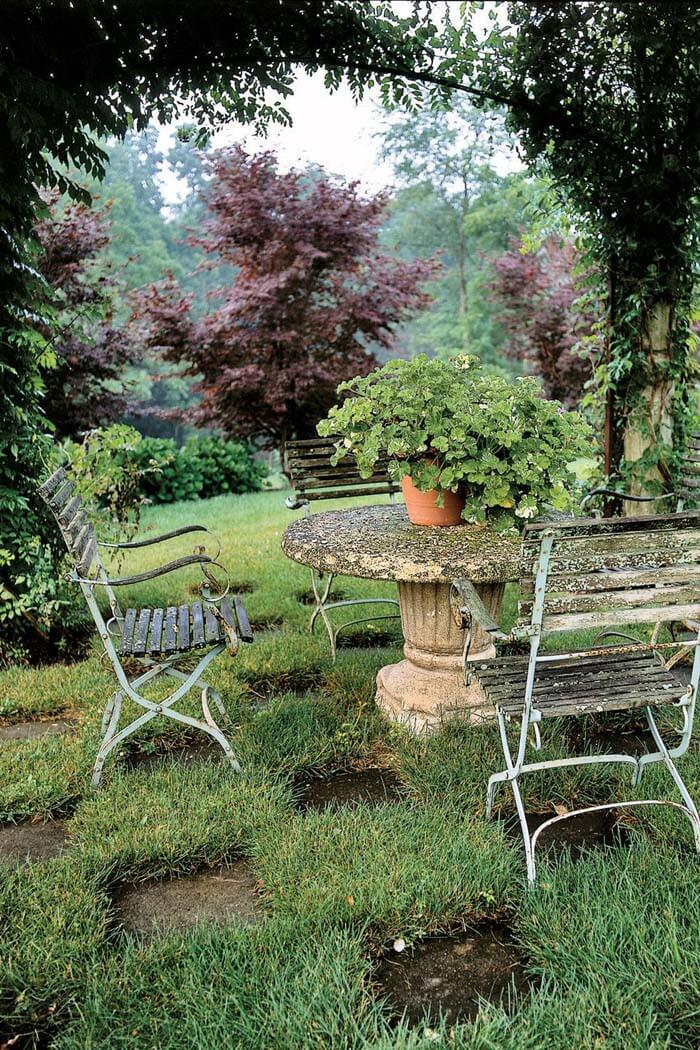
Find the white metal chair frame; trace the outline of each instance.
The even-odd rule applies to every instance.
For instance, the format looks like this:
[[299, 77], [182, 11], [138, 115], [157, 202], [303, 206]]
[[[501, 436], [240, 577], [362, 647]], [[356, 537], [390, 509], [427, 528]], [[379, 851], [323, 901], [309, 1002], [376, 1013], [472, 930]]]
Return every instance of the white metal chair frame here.
[[[553, 654], [539, 654], [543, 633], [542, 626], [550, 559], [554, 537], [554, 529], [543, 531], [535, 579], [534, 601], [529, 625], [517, 627], [508, 635], [502, 633], [489, 615], [473, 585], [465, 580], [458, 581], [452, 586], [451, 601], [455, 621], [465, 632], [463, 664], [467, 685], [471, 682], [474, 667], [468, 661], [472, 625], [475, 621], [497, 641], [505, 642], [528, 639], [530, 648], [517, 747], [512, 750], [507, 733], [507, 715], [497, 704], [496, 713], [506, 768], [490, 776], [487, 789], [486, 816], [491, 819], [497, 787], [503, 782], [511, 785], [524, 843], [528, 885], [533, 886], [536, 880], [535, 849], [542, 832], [558, 822], [589, 812], [654, 805], [670, 806], [683, 812], [691, 822], [696, 850], [700, 853], [700, 814], [673, 761], [687, 752], [691, 737], [700, 675], [700, 624], [694, 640], [659, 644], [657, 640], [660, 622], [656, 622], [649, 646], [632, 639], [628, 646], [607, 646], [599, 650], [575, 651]], [[534, 751], [541, 750], [540, 726], [541, 714], [533, 703], [533, 694], [538, 668], [545, 663], [582, 658], [601, 652], [606, 654], [638, 650], [648, 652], [650, 647], [663, 666], [669, 668], [686, 652], [694, 650], [690, 684], [682, 693], [673, 706], [681, 709], [683, 721], [677, 746], [669, 748], [663, 739], [651, 706], [645, 706], [646, 719], [657, 750], [637, 756], [626, 754], [581, 755], [547, 761], [525, 761], [532, 729]], [[663, 762], [679, 792], [683, 803], [667, 800], [649, 799], [614, 802], [575, 810], [551, 818], [530, 834], [518, 780], [521, 775], [548, 769], [608, 763], [630, 763], [633, 767], [633, 787], [638, 785], [645, 767], [653, 763]], [[666, 649], [676, 649], [676, 655], [666, 662], [661, 653]], [[620, 636], [620, 631], [602, 631], [598, 638]]]
[[[195, 553], [133, 576], [109, 577], [98, 549], [129, 550], [154, 545], [191, 533], [211, 534], [204, 526], [196, 525], [178, 529], [159, 536], [127, 543], [104, 543], [97, 541], [82, 502], [64, 468], [60, 468], [38, 489], [57, 521], [73, 563], [67, 578], [80, 587], [120, 686], [107, 701], [101, 722], [101, 737], [91, 782], [92, 788], [97, 790], [106, 756], [143, 726], [160, 715], [203, 732], [214, 739], [221, 747], [234, 770], [240, 772], [240, 763], [227, 738], [211, 715], [209, 699], [213, 700], [222, 715], [227, 715], [220, 694], [205, 681], [203, 674], [213, 660], [227, 649], [232, 655], [237, 652], [240, 640], [252, 641], [250, 626], [240, 600], [235, 598], [238, 631], [230, 615], [222, 616], [222, 603], [228, 598], [229, 584], [220, 587], [213, 571], [229, 576], [217, 559], [221, 549], [212, 558], [201, 545]], [[216, 617], [220, 639], [206, 648], [191, 671], [178, 670], [177, 664], [192, 657], [195, 647], [180, 648], [163, 655], [152, 653], [134, 657], [147, 670], [130, 680], [116, 646], [122, 635], [125, 619], [114, 588], [144, 582], [192, 565], [198, 565], [206, 578], [201, 588], [202, 600]], [[163, 699], [154, 702], [143, 695], [143, 687], [162, 675], [182, 683]], [[174, 709], [193, 687], [201, 690], [202, 719], [195, 718]], [[125, 697], [145, 710], [119, 731], [118, 727]], [[103, 588], [112, 616], [106, 621], [95, 595], [97, 587]]]

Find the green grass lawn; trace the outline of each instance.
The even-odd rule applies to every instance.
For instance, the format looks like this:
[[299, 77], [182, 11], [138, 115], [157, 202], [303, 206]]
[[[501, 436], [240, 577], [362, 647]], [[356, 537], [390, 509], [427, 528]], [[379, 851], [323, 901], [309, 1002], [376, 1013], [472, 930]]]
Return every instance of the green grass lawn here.
[[[215, 662], [208, 677], [224, 698], [231, 721], [227, 728], [245, 766], [238, 777], [224, 763], [187, 764], [167, 755], [152, 768], [129, 768], [129, 751], [166, 753], [182, 742], [182, 726], [154, 721], [119, 754], [109, 756], [99, 795], [88, 789], [103, 702], [114, 686], [96, 645], [81, 663], [0, 672], [0, 719], [9, 723], [69, 714], [80, 721], [76, 734], [0, 745], [0, 818], [5, 821], [67, 816], [71, 844], [63, 856], [16, 870], [8, 864], [0, 873], [0, 1042], [22, 1032], [18, 1046], [37, 1043], [73, 1050], [101, 1047], [377, 1048], [439, 1046], [520, 1050], [581, 1047], [602, 1048], [697, 1047], [700, 1041], [700, 882], [688, 824], [670, 812], [629, 821], [629, 846], [541, 864], [537, 892], [528, 893], [519, 845], [483, 817], [486, 779], [500, 763], [497, 730], [453, 723], [429, 739], [412, 739], [380, 717], [372, 702], [377, 668], [401, 657], [399, 633], [387, 641], [382, 624], [363, 630], [363, 646], [342, 648], [333, 666], [325, 637], [307, 634], [309, 571], [286, 560], [279, 547], [282, 530], [292, 517], [278, 492], [146, 510], [143, 529], [160, 532], [194, 521], [211, 527], [223, 539], [223, 557], [257, 627], [256, 644]], [[400, 936], [409, 944], [424, 934], [458, 928], [490, 918], [510, 924], [537, 989], [508, 1008], [485, 1005], [472, 1024], [391, 1025], [389, 1009], [372, 992], [376, 956]], [[188, 872], [239, 857], [247, 857], [259, 886], [265, 921], [248, 927], [206, 925], [144, 943], [123, 934], [112, 913], [111, 890], [122, 883]], [[405, 793], [393, 803], [302, 813], [292, 805], [299, 778], [365, 763], [387, 766], [404, 782]], [[627, 768], [564, 771], [525, 780], [531, 809], [631, 796]], [[187, 572], [144, 585], [130, 595], [138, 604], [163, 605], [188, 600], [198, 576]], [[342, 579], [339, 585], [348, 596], [392, 594], [392, 585]], [[695, 746], [682, 763], [689, 788], [700, 796], [700, 757]], [[544, 731], [544, 758], [567, 747], [563, 727], [553, 723]], [[658, 766], [644, 776], [642, 791], [672, 797]], [[125, 571], [155, 565], [160, 555], [152, 550], [133, 556]], [[507, 811], [512, 802], [504, 789], [500, 800]]]

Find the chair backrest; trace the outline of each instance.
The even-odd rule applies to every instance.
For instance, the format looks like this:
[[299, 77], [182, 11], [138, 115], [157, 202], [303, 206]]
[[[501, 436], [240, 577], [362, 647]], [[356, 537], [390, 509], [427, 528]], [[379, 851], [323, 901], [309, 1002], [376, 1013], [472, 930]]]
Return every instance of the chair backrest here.
[[375, 469], [375, 473], [369, 478], [361, 477], [353, 456], [346, 456], [336, 465], [331, 464], [331, 458], [336, 451], [332, 438], [320, 438], [287, 442], [285, 449], [285, 459], [295, 492], [295, 497], [288, 500], [288, 506], [292, 509], [307, 505], [315, 501], [374, 495], [394, 494], [400, 491], [400, 486], [390, 478], [387, 472], [387, 460], [380, 462]]
[[522, 630], [540, 621], [542, 633], [637, 624], [647, 624], [700, 618], [700, 510], [665, 515], [603, 519], [572, 519], [568, 521], [532, 523], [524, 529], [521, 552], [519, 617], [518, 628]]
[[52, 474], [38, 489], [39, 494], [51, 511], [58, 524], [62, 536], [67, 547], [72, 564], [79, 576], [87, 578], [94, 574], [99, 568], [97, 541], [94, 528], [89, 518], [82, 498], [77, 492], [75, 483], [69, 476], [65, 467], [61, 467]]

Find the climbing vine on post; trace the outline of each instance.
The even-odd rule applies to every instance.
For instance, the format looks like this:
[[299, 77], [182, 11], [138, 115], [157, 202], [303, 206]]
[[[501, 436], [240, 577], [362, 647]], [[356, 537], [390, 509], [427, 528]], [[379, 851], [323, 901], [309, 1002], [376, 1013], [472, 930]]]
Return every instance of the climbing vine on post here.
[[508, 9], [510, 29], [491, 36], [481, 83], [509, 97], [509, 125], [519, 132], [526, 160], [547, 173], [566, 205], [573, 210], [587, 254], [609, 278], [609, 353], [598, 369], [598, 382], [611, 390], [607, 408], [612, 414], [609, 472], [624, 491], [654, 493], [668, 488], [675, 478], [689, 420], [689, 387], [694, 368], [689, 329], [694, 270], [698, 255], [698, 187], [700, 183], [700, 67], [700, 7], [684, 3], [618, 3], [512, 3]]

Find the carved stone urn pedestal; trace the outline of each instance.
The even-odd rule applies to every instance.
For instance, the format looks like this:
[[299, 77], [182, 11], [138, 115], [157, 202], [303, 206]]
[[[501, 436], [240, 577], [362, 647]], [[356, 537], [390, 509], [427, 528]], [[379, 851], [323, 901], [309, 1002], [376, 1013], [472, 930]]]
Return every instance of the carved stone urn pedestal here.
[[[453, 621], [448, 596], [452, 581], [467, 578], [474, 584], [491, 616], [497, 620], [505, 582], [518, 578], [520, 546], [517, 538], [501, 536], [486, 527], [465, 524], [443, 527], [411, 525], [404, 506], [374, 505], [308, 515], [289, 526], [282, 540], [283, 551], [292, 559], [327, 574], [397, 581], [403, 631], [405, 660], [382, 668], [377, 676], [377, 704], [387, 715], [417, 733], [433, 731], [449, 717], [466, 714], [474, 722], [493, 715], [483, 707], [483, 697], [477, 684], [466, 688], [461, 668], [464, 634]], [[469, 659], [482, 661], [495, 655], [488, 635], [475, 625], [472, 634]]]
[[[430, 732], [440, 727], [444, 720], [457, 715], [477, 722], [494, 716], [491, 708], [484, 705], [483, 693], [477, 683], [465, 686], [462, 664], [464, 633], [456, 625], [450, 611], [448, 583], [398, 582], [398, 588], [404, 639], [404, 661], [381, 668], [377, 677], [376, 703], [394, 720], [404, 723], [414, 733]], [[492, 659], [495, 655], [495, 650], [488, 635], [478, 626], [472, 632], [469, 656], [470, 661]], [[489, 613], [497, 620], [504, 589], [504, 583], [474, 584]]]

